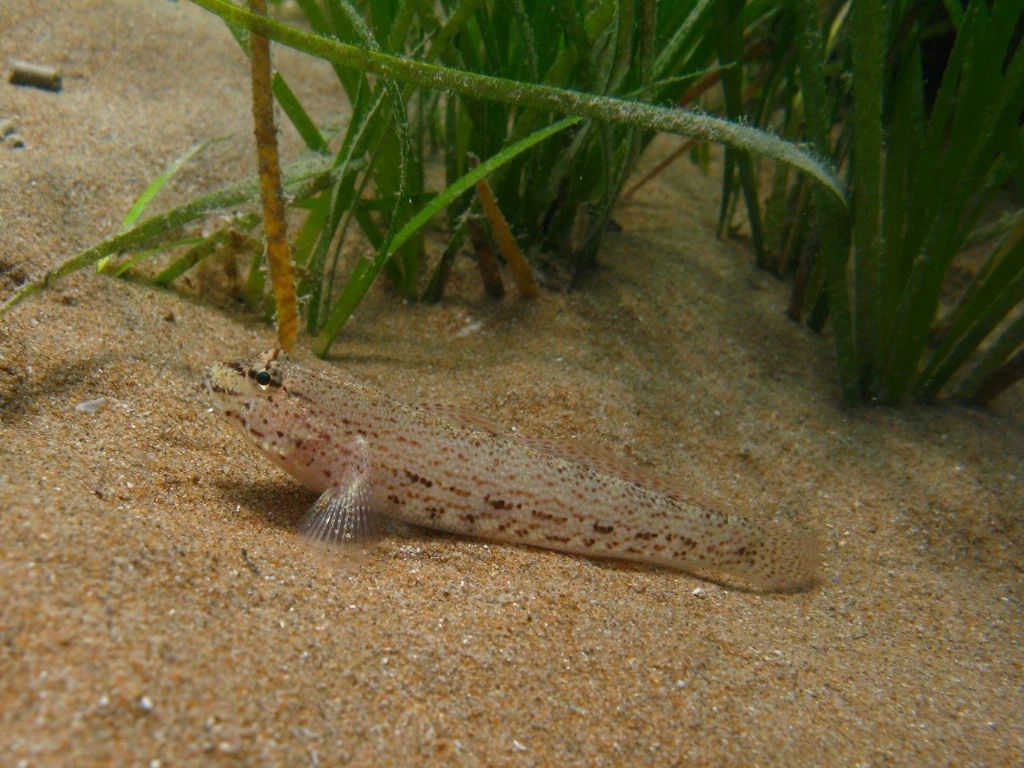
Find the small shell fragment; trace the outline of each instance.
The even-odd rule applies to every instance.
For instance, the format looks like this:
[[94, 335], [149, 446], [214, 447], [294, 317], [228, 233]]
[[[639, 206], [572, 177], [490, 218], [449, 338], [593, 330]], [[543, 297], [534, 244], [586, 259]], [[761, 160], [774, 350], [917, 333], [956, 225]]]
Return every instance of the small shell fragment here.
[[98, 398], [81, 402], [75, 405], [75, 411], [83, 413], [94, 414], [103, 408], [106, 404], [106, 397], [100, 397]]

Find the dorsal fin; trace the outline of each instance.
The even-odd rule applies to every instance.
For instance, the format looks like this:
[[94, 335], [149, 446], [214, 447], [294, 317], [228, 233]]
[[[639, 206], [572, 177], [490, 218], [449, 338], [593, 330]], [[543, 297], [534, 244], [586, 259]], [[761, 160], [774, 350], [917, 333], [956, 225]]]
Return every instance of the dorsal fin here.
[[671, 478], [653, 470], [638, 466], [633, 462], [605, 447], [567, 438], [545, 438], [515, 437], [519, 442], [536, 450], [587, 466], [595, 470], [645, 487], [671, 497], [682, 500], [689, 500], [708, 506], [699, 496], [684, 488]]
[[642, 486], [679, 500], [691, 501], [712, 509], [716, 506], [692, 491], [684, 488], [671, 478], [654, 471], [639, 466], [607, 448], [576, 439], [531, 437], [511, 432], [500, 424], [472, 410], [458, 406], [438, 403], [427, 403], [416, 406], [422, 411], [464, 426], [511, 440], [534, 450], [583, 465], [602, 473], [611, 475]]
[[440, 403], [422, 403], [416, 405], [417, 409], [429, 414], [469, 428], [480, 430], [501, 437], [507, 437], [515, 439], [515, 435], [510, 434], [508, 429], [494, 421], [471, 410], [460, 406]]

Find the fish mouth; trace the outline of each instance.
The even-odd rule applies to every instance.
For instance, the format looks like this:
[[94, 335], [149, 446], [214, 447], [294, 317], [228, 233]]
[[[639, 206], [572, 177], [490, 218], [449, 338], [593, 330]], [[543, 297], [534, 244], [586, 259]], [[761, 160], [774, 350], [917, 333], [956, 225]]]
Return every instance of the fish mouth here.
[[207, 371], [202, 380], [202, 385], [206, 392], [213, 412], [227, 419], [230, 424], [249, 436], [249, 411], [252, 405], [246, 396], [245, 367], [239, 363], [214, 363]]
[[202, 386], [216, 410], [223, 412], [231, 399], [241, 396], [242, 392], [237, 385], [239, 378], [244, 376], [244, 367], [241, 363], [231, 362], [229, 363], [216, 363], [207, 370], [202, 380]]

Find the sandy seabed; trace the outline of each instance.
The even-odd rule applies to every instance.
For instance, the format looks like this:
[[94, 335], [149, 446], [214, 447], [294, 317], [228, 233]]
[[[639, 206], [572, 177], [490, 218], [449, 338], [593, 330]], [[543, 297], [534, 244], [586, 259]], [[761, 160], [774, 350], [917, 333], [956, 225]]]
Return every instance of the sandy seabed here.
[[[830, 341], [784, 319], [786, 286], [753, 269], [747, 248], [714, 239], [718, 183], [680, 164], [615, 214], [624, 231], [607, 236], [600, 269], [580, 292], [526, 303], [486, 301], [470, 269], [459, 270], [442, 305], [402, 307], [384, 287], [374, 291], [337, 343], [331, 364], [404, 399], [459, 402], [527, 433], [585, 437], [672, 475], [728, 510], [822, 530], [827, 541], [820, 583], [805, 594], [751, 594], [665, 570], [604, 564], [558, 553], [484, 543], [423, 531], [395, 532], [355, 568], [310, 555], [293, 526], [313, 499], [216, 421], [198, 384], [205, 366], [271, 346], [272, 332], [242, 311], [83, 272], [0, 319], [0, 763], [7, 765], [211, 764], [722, 765], [1010, 765], [1024, 756], [1024, 424], [1020, 386], [983, 412], [952, 407], [844, 411], [839, 403]], [[66, 3], [3, 0], [0, 16], [3, 56], [58, 65], [65, 76], [60, 94], [0, 83], [0, 116], [16, 129], [0, 146], [0, 292], [116, 230], [135, 197], [168, 162], [197, 140], [232, 133], [160, 197], [164, 207], [252, 173], [246, 64], [222, 23], [185, 2], [113, 0]], [[277, 60], [315, 114], [342, 110], [325, 67], [281, 50]], [[76, 412], [75, 404], [104, 397], [96, 413]]]

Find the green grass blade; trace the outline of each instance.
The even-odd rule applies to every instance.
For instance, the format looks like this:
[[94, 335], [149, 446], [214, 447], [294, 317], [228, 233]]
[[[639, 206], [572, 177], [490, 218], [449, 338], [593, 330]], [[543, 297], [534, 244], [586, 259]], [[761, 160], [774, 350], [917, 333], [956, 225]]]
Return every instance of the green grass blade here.
[[[120, 231], [124, 232], [130, 230], [142, 215], [149, 204], [183, 166], [215, 140], [206, 140], [195, 144], [175, 159], [157, 176], [150, 183], [133, 204], [120, 226]], [[96, 264], [97, 273], [104, 271], [108, 265], [110, 256], [106, 256], [98, 260]]]
[[[594, 60], [594, 43], [614, 20], [615, 6], [614, 0], [604, 0], [586, 16], [581, 29], [577, 25], [566, 23], [570, 41], [560, 52], [545, 74], [543, 83], [558, 83], [571, 81], [573, 68], [578, 65], [582, 73], [579, 79], [580, 86], [594, 91], [598, 78], [598, 68]], [[574, 0], [559, 0], [560, 11], [563, 18], [575, 18]]]
[[253, 228], [261, 221], [261, 214], [251, 213], [234, 222], [230, 229], [223, 229], [206, 238], [202, 239], [190, 249], [176, 259], [166, 268], [158, 274], [154, 281], [156, 285], [163, 287], [169, 286], [172, 282], [184, 274], [205, 258], [215, 252], [217, 248], [229, 241], [237, 230], [244, 230]]
[[[327, 37], [335, 37], [335, 31], [333, 26], [324, 14], [317, 0], [296, 0], [307, 22], [313, 31], [319, 35]], [[353, 94], [359, 89], [360, 85], [365, 85], [360, 78], [356, 77], [354, 73], [332, 62], [333, 71], [355, 108], [355, 102], [352, 98]]]
[[573, 117], [564, 119], [509, 146], [471, 170], [436, 196], [405, 223], [403, 227], [391, 238], [386, 248], [380, 250], [372, 262], [364, 262], [357, 267], [331, 311], [328, 319], [313, 345], [314, 352], [321, 357], [327, 354], [333, 341], [369, 288], [376, 276], [389, 258], [408, 240], [412, 237], [435, 215], [444, 209], [478, 181], [504, 165], [518, 155], [551, 136], [576, 124], [581, 119]]
[[823, 185], [845, 206], [845, 189], [828, 164], [798, 147], [771, 134], [725, 120], [682, 109], [671, 109], [619, 99], [493, 77], [394, 56], [328, 39], [249, 12], [223, 0], [190, 0], [195, 4], [278, 42], [346, 67], [431, 88], [446, 90], [473, 98], [525, 105], [535, 108], [694, 137], [702, 140], [716, 142], [769, 157], [806, 173]]
[[960, 0], [942, 0], [944, 6], [952, 22], [955, 29], [959, 29], [962, 23], [964, 15], [964, 11]]
[[467, 219], [464, 215], [452, 230], [449, 240], [421, 298], [424, 303], [439, 303], [443, 297], [451, 267], [455, 257], [461, 247], [467, 232]]
[[244, 289], [246, 302], [251, 309], [270, 319], [274, 308], [271, 296], [265, 289], [267, 273], [265, 249], [259, 247], [254, 249]]
[[473, 15], [482, 0], [461, 0], [456, 7], [431, 43], [425, 56], [425, 60], [429, 62], [445, 57], [450, 49], [451, 42], [464, 25]]
[[1008, 174], [1012, 179], [1017, 191], [1018, 197], [1024, 196], [1024, 140], [1021, 135], [1020, 128], [1016, 125], [1016, 121], [1004, 121], [1001, 130], [1001, 136], [1003, 149], [1006, 154], [1005, 160]]
[[595, 72], [592, 57], [593, 52], [591, 39], [586, 30], [584, 20], [578, 12], [575, 0], [556, 0], [554, 10], [565, 30], [567, 41], [545, 75], [544, 82], [552, 83], [567, 82], [570, 78], [569, 70], [574, 64], [578, 64], [580, 75], [577, 80], [581, 88], [591, 88], [595, 77]]
[[908, 203], [914, 196], [915, 164], [919, 157], [920, 130], [925, 123], [922, 70], [919, 45], [915, 44], [913, 53], [904, 60], [896, 73], [890, 109], [889, 127], [885, 167], [883, 214], [884, 237], [879, 273], [880, 308], [879, 341], [881, 347], [887, 347], [895, 332], [893, 326], [901, 291], [906, 279], [903, 257], [903, 245], [908, 224]]
[[882, 107], [885, 15], [880, 0], [858, 0], [853, 4], [851, 25], [853, 72], [853, 121], [852, 171], [855, 317], [854, 336], [861, 374], [862, 386], [877, 377], [884, 358], [879, 335], [879, 325], [882, 314], [879, 278], [882, 224]]
[[994, 256], [999, 261], [994, 267], [982, 270], [980, 285], [966, 293], [961, 303], [954, 312], [943, 342], [934, 353], [915, 384], [915, 396], [927, 400], [932, 399], [988, 335], [1024, 298], [1024, 239], [1015, 234], [1018, 238], [1002, 257]]
[[326, 153], [329, 149], [327, 142], [294, 93], [279, 72], [275, 72], [272, 81], [272, 91], [276, 100], [309, 149], [316, 152]]
[[[1011, 322], [995, 341], [981, 354], [978, 360], [956, 389], [953, 396], [958, 401], [983, 404], [1021, 377], [1021, 358], [1024, 354], [1024, 313]], [[1016, 360], [1010, 360], [1016, 349]], [[1013, 372], [1005, 369], [1012, 368]]]
[[967, 359], [1008, 314], [1024, 300], [1024, 270], [990, 303], [983, 307], [969, 328], [949, 348], [939, 364], [922, 381], [915, 394], [922, 399], [929, 400], [933, 398]]
[[[143, 220], [130, 229], [112, 236], [81, 252], [20, 287], [0, 305], [0, 316], [14, 306], [60, 279], [115, 253], [133, 251], [144, 247], [148, 243], [208, 214], [243, 204], [251, 204], [259, 200], [259, 182], [256, 176], [242, 182], [232, 184], [159, 215]], [[298, 199], [304, 198], [334, 183], [334, 175], [323, 159], [303, 161], [288, 166], [284, 169], [284, 184], [287, 194]]]
[[331, 195], [322, 192], [314, 201], [295, 238], [292, 251], [293, 255], [293, 260], [296, 265], [307, 266], [314, 247], [324, 227], [330, 203]]
[[[371, 144], [375, 138], [380, 140], [380, 133], [374, 130], [375, 122], [385, 99], [385, 91], [378, 89], [371, 101], [357, 99], [349, 125], [334, 164], [337, 172], [337, 179], [329, 197], [329, 212], [308, 263], [309, 269], [299, 288], [299, 294], [308, 296], [307, 317], [307, 331], [313, 335], [319, 331], [324, 306], [329, 306], [330, 301], [322, 302], [327, 255], [339, 229], [346, 231], [349, 211], [358, 194], [356, 177], [365, 162], [360, 157], [369, 149], [375, 149]], [[340, 252], [342, 237], [335, 252]], [[376, 155], [371, 151], [370, 156]]]
[[616, 0], [618, 8], [616, 12], [617, 22], [615, 38], [615, 54], [604, 93], [615, 93], [619, 91], [629, 72], [633, 51], [633, 37], [632, 32], [635, 22], [636, 13], [633, 0]]
[[[1003, 75], [1003, 63], [1010, 35], [1004, 28], [1008, 24], [997, 6], [993, 18], [986, 17], [975, 27], [978, 38], [976, 48], [983, 51], [972, 62], [958, 99], [957, 111], [954, 115], [949, 150], [943, 155], [947, 165], [955, 166], [955, 175], [948, 179], [941, 203], [912, 271], [896, 314], [896, 326], [899, 330], [891, 348], [882, 388], [883, 399], [890, 403], [898, 402], [914, 377], [928, 339], [928, 332], [937, 311], [943, 280], [949, 264], [959, 247], [962, 235], [960, 221], [971, 197], [996, 156], [993, 148], [998, 137], [996, 130], [1009, 109], [1018, 111], [1024, 92], [1024, 48], [1018, 47]], [[966, 18], [961, 35], [968, 26]]]
[[[969, 323], [964, 321], [964, 315], [972, 315], [976, 313], [976, 308], [983, 306], [992, 299], [996, 291], [1008, 282], [1019, 269], [1024, 269], [1024, 256], [1016, 252], [1020, 241], [1024, 236], [1024, 209], [1010, 215], [1010, 220], [1015, 222], [1006, 230], [1006, 235], [990, 253], [984, 264], [976, 270], [970, 282], [958, 299], [955, 307], [944, 321], [939, 344], [948, 342], [948, 337], [959, 335]], [[992, 240], [991, 236], [985, 240]]]
[[429, 5], [422, 0], [401, 0], [397, 9], [395, 17], [388, 30], [385, 40], [385, 47], [392, 52], [402, 52], [410, 28], [418, 13], [423, 17], [428, 17], [433, 14]]
[[322, 35], [331, 35], [332, 29], [327, 19], [324, 15], [319, 5], [318, 0], [296, 0], [307, 22], [314, 31]]
[[900, 291], [909, 277], [911, 266], [921, 250], [933, 217], [939, 209], [945, 190], [940, 181], [942, 151], [948, 138], [949, 121], [957, 101], [957, 86], [975, 38], [983, 3], [974, 2], [969, 6], [949, 57], [931, 111], [923, 139], [918, 138], [918, 155], [923, 161], [916, 163], [917, 170], [907, 203], [906, 229], [903, 239], [903, 255], [901, 259]]
[[696, 81], [704, 78], [710, 75], [723, 72], [729, 66], [713, 65], [652, 82], [648, 85], [640, 87], [621, 95], [625, 98], [643, 100], [655, 100], [658, 94], [670, 89], [674, 89], [692, 85]]
[[538, 82], [540, 78], [540, 66], [536, 43], [534, 39], [533, 32], [527, 12], [522, 0], [507, 0], [523, 45], [528, 76], [532, 82]]
[[[723, 67], [722, 84], [727, 114], [734, 122], [744, 117], [743, 91], [743, 45], [742, 10], [745, 0], [719, 0], [716, 4], [716, 32], [719, 50], [719, 60]], [[756, 173], [750, 153], [727, 147], [726, 153], [734, 158], [747, 210], [752, 243], [758, 268], [766, 268], [766, 261], [762, 233], [762, 224]], [[728, 194], [730, 174], [725, 177], [723, 196]], [[719, 226], [720, 233], [726, 222], [720, 217]]]
[[121, 277], [137, 264], [146, 259], [174, 248], [186, 245], [194, 245], [198, 243], [203, 242], [203, 238], [185, 238], [183, 239], [175, 240], [164, 242], [152, 248], [142, 250], [135, 253], [129, 258], [119, 265], [114, 272], [114, 277]]
[[711, 8], [712, 0], [697, 0], [684, 22], [677, 28], [669, 42], [657, 55], [653, 67], [654, 79], [663, 79], [667, 73], [671, 72], [674, 65], [683, 58], [682, 53], [686, 44], [690, 42], [690, 35], [695, 29], [699, 29], [699, 25]]
[[335, 247], [335, 254], [339, 253], [344, 242], [353, 203], [357, 199], [359, 191], [356, 169], [346, 162], [340, 167], [341, 173], [329, 196], [329, 211], [325, 221], [325, 225], [318, 234], [318, 238], [308, 263], [309, 267], [306, 278], [300, 286], [300, 295], [309, 296], [307, 310], [307, 331], [312, 334], [319, 330], [324, 306], [329, 306], [330, 298], [323, 302], [323, 293], [326, 281], [327, 260], [333, 243], [338, 243]]
[[206, 140], [195, 144], [178, 157], [161, 173], [155, 178], [134, 203], [122, 223], [120, 228], [122, 232], [132, 228], [141, 216], [148, 205], [181, 168], [214, 140]]
[[[861, 401], [859, 367], [854, 342], [847, 275], [848, 244], [844, 234], [847, 230], [847, 221], [842, 208], [819, 186], [815, 185], [814, 196], [820, 243], [820, 256], [829, 312], [831, 316], [843, 400], [849, 406]], [[795, 0], [793, 7], [796, 14], [800, 78], [803, 89], [808, 138], [822, 156], [828, 157], [830, 151], [829, 136], [829, 110], [823, 70], [825, 60], [821, 35], [818, 28], [816, 0]]]
[[[394, 195], [395, 205], [388, 222], [387, 239], [402, 219], [406, 195], [410, 181], [410, 171], [414, 172], [408, 122], [405, 106], [405, 98], [394, 79], [386, 77], [381, 82], [392, 107], [391, 119], [374, 118], [375, 123], [370, 133], [379, 132], [378, 150], [372, 153], [371, 162], [375, 165], [374, 178], [380, 195]], [[344, 17], [344, 21], [350, 26], [359, 42], [370, 50], [378, 53], [382, 50], [372, 31], [348, 0], [329, 0], [329, 6], [335, 15]], [[403, 264], [406, 274], [418, 272], [419, 247], [414, 247], [404, 254]], [[414, 298], [413, 293], [400, 279], [396, 286], [405, 298]], [[393, 142], [383, 136], [391, 127], [395, 132]], [[331, 269], [332, 274], [336, 266], [336, 260]]]
[[[326, 152], [328, 148], [326, 141], [281, 74], [275, 71], [272, 80], [272, 90], [274, 97], [309, 149], [318, 152]], [[243, 27], [226, 21], [226, 25], [239, 46], [248, 57], [250, 52], [249, 31]]]

